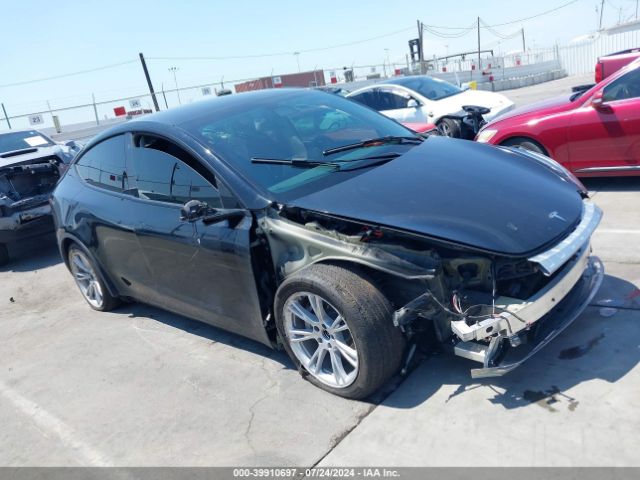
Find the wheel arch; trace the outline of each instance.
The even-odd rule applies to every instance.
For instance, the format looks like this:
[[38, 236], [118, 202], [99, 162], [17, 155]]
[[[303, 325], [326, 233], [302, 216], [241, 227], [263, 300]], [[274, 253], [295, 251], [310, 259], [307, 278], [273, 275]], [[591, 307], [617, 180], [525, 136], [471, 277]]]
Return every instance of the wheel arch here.
[[87, 247], [76, 237], [67, 233], [62, 236], [59, 241], [59, 247], [61, 255], [67, 269], [70, 269], [68, 256], [71, 246], [74, 245], [81, 249], [97, 267], [97, 273], [106, 286], [110, 294], [115, 297], [121, 296], [114, 283], [104, 269], [100, 263]]
[[532, 143], [539, 147], [546, 156], [550, 156], [550, 150], [542, 143], [537, 139], [527, 135], [512, 134], [502, 139], [499, 144], [501, 146], [513, 146], [508, 144], [511, 142], [520, 141], [524, 141]]

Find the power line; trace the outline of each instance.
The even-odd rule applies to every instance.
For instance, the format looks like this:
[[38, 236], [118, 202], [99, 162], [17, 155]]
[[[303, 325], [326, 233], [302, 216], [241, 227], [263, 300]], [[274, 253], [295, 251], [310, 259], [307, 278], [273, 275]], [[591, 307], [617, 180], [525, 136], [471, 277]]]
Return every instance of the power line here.
[[5, 84], [0, 85], [0, 88], [3, 88], [31, 84], [46, 81], [64, 78], [72, 76], [80, 75], [108, 69], [134, 63], [137, 63], [138, 60], [131, 60], [127, 61], [84, 70], [53, 76], [24, 81]]
[[[578, 2], [580, 0], [572, 0], [559, 6], [549, 10], [530, 16], [521, 18], [507, 22], [499, 23], [485, 26], [484, 28], [493, 27], [497, 27], [509, 25], [526, 21], [540, 17], [555, 12], [568, 6]], [[424, 25], [433, 28], [442, 29], [463, 30], [468, 27], [454, 27], [446, 26]]]
[[364, 43], [382, 38], [384, 38], [408, 31], [413, 29], [415, 27], [409, 27], [380, 35], [350, 42], [323, 47], [320, 47], [308, 49], [301, 49], [293, 51], [287, 51], [267, 53], [242, 55], [220, 56], [208, 56], [186, 57], [148, 57], [149, 60], [169, 61], [184, 60], [221, 60], [244, 59], [269, 57], [282, 56], [290, 56], [296, 52], [301, 53], [309, 53], [345, 47]]

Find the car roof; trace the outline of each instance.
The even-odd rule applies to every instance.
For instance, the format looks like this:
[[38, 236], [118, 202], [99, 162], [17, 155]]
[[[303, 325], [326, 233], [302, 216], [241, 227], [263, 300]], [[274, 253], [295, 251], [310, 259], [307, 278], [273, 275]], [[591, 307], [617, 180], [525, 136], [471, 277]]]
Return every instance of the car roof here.
[[134, 125], [139, 121], [160, 123], [166, 125], [179, 126], [184, 123], [209, 114], [218, 109], [225, 109], [233, 106], [239, 110], [253, 105], [256, 100], [265, 98], [276, 97], [286, 97], [300, 94], [306, 92], [311, 95], [315, 94], [320, 95], [333, 95], [327, 92], [319, 90], [302, 88], [277, 88], [271, 89], [258, 90], [231, 95], [226, 95], [196, 102], [162, 111], [133, 120], [127, 125]]

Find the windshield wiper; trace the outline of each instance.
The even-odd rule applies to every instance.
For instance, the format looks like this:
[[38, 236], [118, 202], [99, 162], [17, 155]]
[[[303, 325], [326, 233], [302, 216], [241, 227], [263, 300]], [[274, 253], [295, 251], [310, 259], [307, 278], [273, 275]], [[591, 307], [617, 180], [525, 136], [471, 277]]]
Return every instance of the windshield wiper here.
[[355, 149], [388, 144], [418, 144], [424, 141], [423, 137], [409, 136], [386, 136], [384, 137], [370, 139], [355, 143], [328, 149], [323, 151], [323, 156], [327, 156]]
[[[270, 158], [252, 157], [250, 162], [258, 164], [287, 165], [302, 168], [313, 168], [321, 166], [331, 167], [337, 171], [348, 171], [380, 165], [403, 155], [394, 151], [389, 153], [375, 156], [371, 156], [331, 162], [316, 161], [296, 159], [280, 159]], [[365, 163], [344, 169], [345, 164], [358, 163], [363, 162]]]
[[340, 169], [340, 164], [334, 162], [312, 161], [308, 160], [294, 159], [279, 159], [271, 158], [251, 157], [251, 163], [258, 164], [287, 165], [295, 167], [304, 168], [314, 168], [320, 166], [326, 166]]

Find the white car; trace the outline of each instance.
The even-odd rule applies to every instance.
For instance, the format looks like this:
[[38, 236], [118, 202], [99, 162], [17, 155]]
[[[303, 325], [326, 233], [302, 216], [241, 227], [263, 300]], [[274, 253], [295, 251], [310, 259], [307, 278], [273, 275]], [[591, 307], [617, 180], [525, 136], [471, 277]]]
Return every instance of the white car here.
[[515, 107], [514, 103], [501, 94], [485, 91], [462, 89], [445, 81], [430, 76], [407, 76], [367, 86], [349, 93], [347, 97], [372, 108], [389, 117], [394, 119], [403, 124], [435, 124], [442, 135], [459, 137], [459, 124], [454, 120], [443, 118], [443, 116], [460, 113], [463, 106], [470, 105], [486, 107], [491, 109], [490, 113], [484, 116], [485, 120], [490, 121]]

